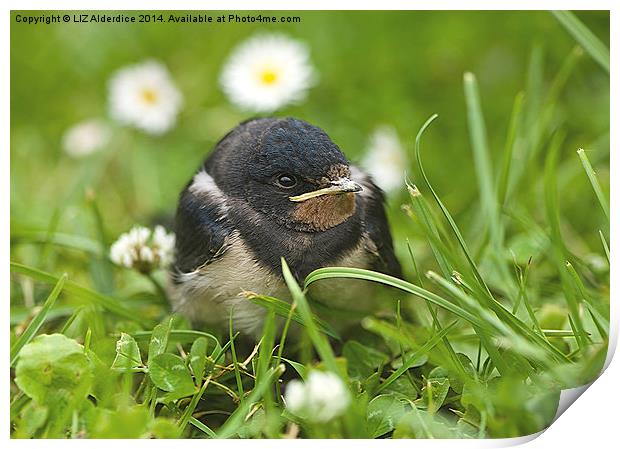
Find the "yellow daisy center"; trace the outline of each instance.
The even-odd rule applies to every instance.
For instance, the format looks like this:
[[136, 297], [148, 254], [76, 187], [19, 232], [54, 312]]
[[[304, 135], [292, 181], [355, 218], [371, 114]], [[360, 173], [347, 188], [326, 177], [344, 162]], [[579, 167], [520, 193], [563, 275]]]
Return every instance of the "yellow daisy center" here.
[[146, 88], [141, 91], [141, 96], [142, 98], [147, 104], [152, 105], [156, 103], [158, 99], [158, 95], [156, 91], [152, 89], [148, 88]]
[[267, 70], [263, 70], [260, 74], [260, 79], [261, 83], [267, 85], [271, 85], [275, 83], [278, 79], [278, 74], [275, 70], [271, 69], [265, 69]]

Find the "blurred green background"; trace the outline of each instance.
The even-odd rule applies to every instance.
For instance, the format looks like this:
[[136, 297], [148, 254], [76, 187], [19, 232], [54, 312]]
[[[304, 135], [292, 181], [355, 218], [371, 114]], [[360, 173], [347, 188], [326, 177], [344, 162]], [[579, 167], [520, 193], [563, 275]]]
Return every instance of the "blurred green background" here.
[[[111, 237], [125, 231], [135, 223], [147, 224], [157, 215], [173, 214], [178, 193], [216, 142], [237, 123], [254, 115], [237, 109], [224, 97], [217, 81], [223, 64], [235, 45], [259, 31], [278, 31], [307, 43], [320, 79], [303, 103], [279, 111], [275, 114], [299, 117], [324, 128], [350, 159], [359, 162], [377, 125], [394, 125], [409, 152], [417, 129], [430, 114], [439, 113], [439, 120], [425, 137], [423, 157], [432, 182], [468, 236], [475, 238], [478, 193], [468, 133], [462, 82], [463, 72], [472, 71], [478, 78], [492, 157], [496, 169], [500, 162], [514, 96], [526, 85], [532, 50], [542, 61], [542, 97], [576, 42], [548, 12], [505, 11], [501, 12], [299, 12], [281, 13], [301, 16], [299, 24], [77, 24], [27, 25], [11, 21], [11, 218], [22, 226], [46, 229], [53, 217], [60, 232], [93, 235], [92, 215], [83, 209], [84, 190], [89, 188], [95, 193]], [[560, 184], [560, 206], [571, 233], [596, 246], [600, 213], [574, 151], [579, 147], [586, 148], [604, 187], [608, 189], [609, 77], [586, 53], [578, 61], [558, 99], [552, 122], [567, 132], [559, 160], [566, 165]], [[152, 58], [162, 61], [186, 99], [176, 127], [162, 137], [152, 137], [133, 129], [117, 127], [109, 148], [86, 159], [72, 159], [61, 151], [62, 132], [77, 122], [94, 117], [107, 118], [107, 81], [117, 69]], [[406, 199], [405, 189], [390, 198], [390, 213], [400, 255], [406, 254], [402, 237], [411, 236], [411, 224], [398, 209]], [[542, 216], [540, 193], [535, 186], [542, 174], [543, 154], [526, 171], [533, 188], [522, 192], [531, 216]], [[577, 15], [605, 44], [609, 45], [609, 14], [605, 12], [582, 12]], [[542, 99], [526, 98], [526, 109]], [[412, 157], [407, 172], [414, 173]]]

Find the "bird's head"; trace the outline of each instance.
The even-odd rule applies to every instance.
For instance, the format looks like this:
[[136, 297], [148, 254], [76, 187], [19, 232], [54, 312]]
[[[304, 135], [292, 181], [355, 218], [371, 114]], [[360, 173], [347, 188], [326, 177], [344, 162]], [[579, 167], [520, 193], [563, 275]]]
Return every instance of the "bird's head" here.
[[257, 119], [241, 124], [222, 139], [209, 163], [209, 170], [219, 188], [226, 194], [238, 201], [242, 201], [256, 211], [260, 212], [279, 224], [298, 231], [315, 232], [326, 230], [342, 223], [355, 214], [356, 205], [355, 194], [363, 188], [352, 180], [349, 163], [339, 148], [322, 129], [297, 119], [287, 118], [283, 119]]

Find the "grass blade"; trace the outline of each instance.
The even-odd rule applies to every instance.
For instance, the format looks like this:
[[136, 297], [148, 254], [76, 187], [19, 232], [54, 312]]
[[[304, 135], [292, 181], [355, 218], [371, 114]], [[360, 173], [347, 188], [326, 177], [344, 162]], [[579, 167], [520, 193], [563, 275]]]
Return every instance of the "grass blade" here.
[[[116, 299], [112, 297], [100, 294], [94, 291], [79, 285], [71, 281], [66, 281], [64, 287], [66, 292], [103, 307], [111, 312], [128, 319], [142, 324], [146, 326], [153, 326], [157, 324], [123, 305]], [[59, 278], [40, 270], [21, 264], [14, 262], [10, 262], [10, 270], [27, 276], [33, 279], [50, 284], [56, 284], [59, 280]]]
[[510, 169], [512, 162], [517, 134], [522, 117], [524, 93], [520, 92], [515, 98], [512, 110], [504, 151], [504, 157], [500, 174], [498, 179], [497, 196], [497, 202], [500, 207], [504, 204], [508, 188]]
[[610, 72], [610, 53], [608, 48], [584, 24], [570, 11], [552, 11], [552, 13], [561, 24], [596, 62], [608, 73]]
[[488, 147], [485, 123], [481, 108], [479, 92], [476, 78], [472, 73], [466, 72], [463, 78], [465, 96], [467, 107], [467, 114], [469, 131], [471, 146], [473, 151], [474, 161], [480, 195], [483, 216], [487, 218], [492, 235], [498, 231], [498, 222], [496, 195], [493, 181], [491, 160]]
[[[279, 316], [284, 318], [288, 318], [291, 309], [291, 305], [284, 301], [268, 296], [256, 294], [252, 292], [244, 292], [244, 296], [252, 302], [274, 312]], [[323, 333], [339, 340], [340, 338], [337, 332], [330, 325], [313, 314], [312, 318], [318, 329]], [[291, 319], [296, 322], [303, 325], [304, 323], [303, 319], [299, 312], [294, 310]]]
[[[276, 360], [276, 366], [281, 364], [281, 362], [283, 359], [283, 352], [290, 325], [292, 318], [294, 312], [296, 307], [294, 305], [290, 307], [290, 310], [285, 322], [283, 329], [281, 333]], [[282, 396], [281, 392], [280, 383], [276, 383], [276, 389], [277, 399], [279, 403], [282, 403]]]
[[201, 387], [199, 391], [195, 393], [187, 406], [184, 411], [180, 419], [178, 420], [177, 425], [181, 434], [184, 431], [192, 416], [197, 406], [199, 401], [204, 394], [210, 382], [210, 376], [204, 382]]
[[573, 284], [587, 308], [595, 325], [601, 334], [602, 338], [606, 339], [608, 334], [609, 326], [609, 321], [603, 317], [596, 309], [593, 302], [576, 270], [570, 262], [566, 262], [566, 268], [573, 282]]
[[285, 369], [284, 365], [280, 365], [270, 369], [267, 374], [252, 391], [245, 401], [240, 404], [239, 406], [218, 431], [216, 437], [219, 438], [227, 438], [234, 436], [250, 410], [252, 405], [260, 400], [269, 386], [276, 382]]
[[411, 356], [404, 360], [400, 368], [395, 371], [378, 387], [377, 392], [380, 392], [386, 388], [396, 380], [412, 366], [417, 359], [428, 352], [454, 328], [457, 323], [456, 320], [436, 334], [423, 345], [419, 350], [414, 352]]
[[[575, 47], [564, 59], [561, 67], [548, 88], [544, 88], [543, 75], [543, 54], [541, 48], [537, 46], [532, 50], [526, 93], [523, 130], [525, 143], [520, 149], [522, 153], [520, 158], [523, 162], [513, 167], [511, 193], [529, 191], [528, 186], [532, 185], [536, 180], [531, 178], [531, 174], [538, 172], [531, 167], [538, 162], [536, 157], [544, 146], [540, 144], [547, 138], [547, 133], [553, 128], [552, 121], [557, 111], [557, 100], [583, 52], [580, 46]], [[546, 97], [542, 100], [546, 92]]]
[[[448, 338], [444, 336], [442, 339], [445, 347], [456, 369], [461, 373], [465, 373], [465, 369], [461, 361], [457, 355]], [[408, 249], [414, 271], [415, 277], [421, 288], [424, 288], [424, 283], [421, 275], [418, 269], [416, 261], [409, 240], [407, 240]], [[437, 331], [441, 332], [443, 328], [439, 320], [436, 309], [428, 302], [424, 301], [431, 316], [433, 325], [433, 331], [437, 330]]]
[[[542, 333], [549, 338], [575, 338], [576, 336], [572, 331], [568, 330], [546, 329], [541, 329]], [[452, 336], [453, 340], [457, 341], [473, 339], [477, 338], [477, 335], [474, 333], [469, 333], [467, 334], [457, 334]]]
[[437, 114], [433, 114], [423, 125], [416, 136], [415, 145], [415, 156], [426, 187], [428, 188], [449, 224], [460, 245], [474, 275], [477, 281], [489, 298], [493, 298], [488, 286], [487, 286], [471, 256], [470, 252], [464, 239], [451, 215], [433, 188], [424, 170], [421, 159], [420, 148], [420, 144], [421, 138], [424, 132], [428, 127], [438, 116]]
[[310, 338], [318, 354], [329, 369], [336, 374], [343, 374], [336, 360], [335, 356], [329, 343], [325, 336], [319, 332], [318, 328], [312, 318], [312, 313], [304, 294], [294, 278], [285, 260], [282, 258], [282, 269], [284, 278], [289, 289], [296, 304]]
[[189, 424], [191, 424], [195, 427], [200, 430], [211, 438], [217, 438], [217, 434], [211, 429], [206, 425], [197, 419], [193, 417], [189, 417]]
[[565, 58], [560, 69], [557, 73], [548, 89], [548, 93], [545, 102], [543, 117], [543, 128], [548, 128], [552, 116], [557, 107], [557, 102], [562, 91], [574, 69], [583, 54], [583, 49], [579, 46], [575, 46]]
[[[545, 358], [540, 355], [542, 351], [556, 360], [564, 362], [568, 361], [564, 355], [544, 338], [532, 330], [516, 317], [499, 305], [499, 309], [506, 313], [494, 310], [495, 314], [484, 308], [472, 297], [452, 283], [433, 272], [429, 271], [426, 276], [464, 306], [466, 306], [493, 330], [492, 332], [474, 327], [486, 348], [490, 353], [497, 352], [496, 348], [488, 338], [492, 337], [506, 339], [520, 348], [529, 355], [535, 356], [538, 360], [546, 362]], [[502, 359], [495, 361], [497, 366], [504, 363]], [[499, 354], [495, 354], [494, 358], [499, 358]], [[506, 372], [510, 368], [506, 366]], [[527, 364], [523, 363], [524, 369]]]
[[16, 341], [15, 341], [10, 350], [10, 366], [13, 367], [17, 360], [19, 353], [23, 347], [32, 340], [44, 322], [47, 315], [51, 309], [59, 295], [63, 289], [68, 276], [65, 272], [58, 280], [53, 289], [45, 301], [40, 311], [32, 320], [24, 331]]
[[[511, 116], [504, 160], [499, 178], [500, 186], [496, 188], [493, 177], [492, 164], [488, 146], [486, 128], [481, 106], [480, 96], [476, 77], [471, 73], [465, 73], [463, 81], [465, 94], [470, 140], [473, 153], [479, 189], [482, 214], [480, 218], [483, 229], [479, 253], [488, 248], [487, 241], [487, 234], [492, 249], [490, 253], [492, 264], [500, 278], [503, 278], [507, 290], [512, 297], [517, 290], [510, 276], [504, 260], [499, 254], [503, 254], [504, 229], [500, 213], [500, 208], [504, 201], [507, 190], [513, 151], [515, 144], [517, 132], [517, 126], [520, 122], [523, 99], [523, 94], [517, 95]], [[475, 260], [479, 260], [477, 255]]]
[[599, 230], [599, 236], [609, 265], [610, 261], [610, 252], [609, 247], [605, 238], [602, 232], [602, 231]]
[[321, 279], [340, 278], [351, 278], [371, 281], [394, 287], [417, 296], [450, 312], [470, 323], [477, 326], [491, 330], [479, 317], [465, 310], [459, 306], [429, 291], [410, 283], [394, 277], [385, 274], [363, 269], [343, 267], [331, 267], [318, 269], [309, 274], [305, 282], [305, 289], [311, 284]]
[[565, 298], [570, 312], [570, 316], [575, 326], [576, 332], [578, 336], [576, 340], [582, 350], [588, 344], [583, 337], [585, 334], [582, 321], [579, 312], [579, 306], [574, 288], [572, 286], [568, 274], [564, 265], [567, 258], [567, 251], [563, 239], [560, 227], [560, 214], [558, 202], [557, 183], [556, 168], [559, 149], [564, 138], [562, 134], [556, 133], [552, 139], [546, 161], [543, 175], [545, 203], [546, 213], [550, 228], [550, 238], [552, 246], [553, 259], [559, 272]]
[[[258, 358], [255, 369], [255, 388], [259, 385], [263, 378], [266, 377], [274, 351], [277, 330], [276, 315], [273, 311], [268, 311], [267, 315], [265, 318], [261, 340], [259, 349]], [[265, 412], [266, 421], [272, 423], [276, 419], [278, 414], [275, 411], [274, 394], [275, 384], [266, 389], [263, 395], [263, 409]], [[274, 431], [273, 425], [266, 425], [264, 431], [266, 436], [270, 438], [274, 438], [278, 435]]]
[[[216, 348], [219, 346], [219, 342], [214, 335], [201, 331], [186, 329], [171, 329], [169, 332], [169, 342], [190, 343], [199, 337], [205, 337], [214, 342]], [[152, 331], [136, 331], [129, 334], [138, 342], [149, 341], [152, 335]]]
[[445, 255], [451, 253], [442, 240], [439, 231], [439, 226], [436, 222], [427, 204], [425, 199], [415, 185], [407, 183], [408, 191], [410, 196], [413, 212], [412, 218], [421, 226], [437, 262], [443, 273], [447, 276], [452, 272], [454, 264]]
[[[591, 304], [586, 303], [586, 307], [590, 315], [592, 320], [597, 328], [600, 336], [603, 340], [608, 340], [608, 336], [609, 326], [608, 322], [605, 317], [604, 317], [590, 305]], [[604, 321], [606, 324], [604, 327], [603, 324]]]
[[230, 348], [231, 350], [232, 361], [238, 393], [239, 401], [243, 401], [245, 393], [244, 391], [239, 368], [235, 345], [233, 335], [233, 313], [234, 307], [231, 307], [229, 318], [229, 340], [231, 344]]
[[[522, 160], [529, 160], [537, 150], [542, 128], [540, 121], [542, 106], [544, 95], [544, 53], [541, 45], [535, 45], [532, 49], [529, 59], [526, 86], [526, 93], [523, 130], [526, 143], [523, 148]], [[516, 167], [517, 179], [527, 170], [527, 164], [522, 164]]]
[[91, 277], [94, 285], [98, 290], [105, 294], [111, 294], [115, 291], [113, 274], [112, 263], [107, 253], [108, 252], [109, 244], [106, 233], [103, 216], [97, 202], [93, 189], [87, 189], [86, 198], [86, 202], [91, 210], [102, 255], [91, 260]]
[[[447, 310], [491, 335], [498, 335], [498, 332], [506, 332], [507, 326], [514, 330], [510, 334], [519, 338], [533, 341], [555, 359], [565, 362], [567, 361], [563, 354], [542, 337], [530, 329], [522, 322], [498, 304], [499, 310], [493, 312], [502, 315], [497, 317], [493, 316], [473, 299], [451, 284], [444, 284], [465, 305], [467, 309], [429, 291], [403, 280], [385, 274], [363, 269], [343, 267], [331, 267], [318, 269], [309, 274], [305, 282], [305, 287], [321, 279], [340, 278], [350, 278], [367, 280], [377, 282], [394, 287], [417, 296]], [[433, 275], [433, 280], [445, 281], [437, 275]], [[501, 314], [500, 310], [506, 312]], [[488, 318], [483, 320], [482, 316]]]
[[579, 149], [576, 154], [578, 154], [587, 176], [590, 182], [601, 207], [608, 221], [610, 220], [610, 214], [609, 205], [602, 190], [592, 166], [588, 158], [583, 149]]
[[29, 243], [45, 245], [50, 244], [88, 253], [94, 256], [100, 257], [104, 255], [98, 242], [83, 236], [67, 234], [56, 232], [50, 233], [46, 231], [15, 229], [11, 227], [11, 244], [25, 243]]
[[[519, 289], [520, 297], [523, 299], [524, 305], [532, 323], [536, 330], [540, 335], [544, 335], [537, 318], [531, 305], [527, 291], [526, 283], [527, 281], [531, 261], [528, 261], [528, 265], [526, 266], [525, 273], [518, 273], [519, 283]], [[515, 314], [516, 310], [512, 313]]]
[[57, 206], [54, 209], [48, 225], [47, 227], [45, 240], [42, 246], [40, 258], [40, 262], [43, 264], [47, 261], [50, 251], [52, 245], [50, 241], [52, 236], [56, 231], [58, 227], [60, 221], [61, 213], [62, 213], [61, 208]]

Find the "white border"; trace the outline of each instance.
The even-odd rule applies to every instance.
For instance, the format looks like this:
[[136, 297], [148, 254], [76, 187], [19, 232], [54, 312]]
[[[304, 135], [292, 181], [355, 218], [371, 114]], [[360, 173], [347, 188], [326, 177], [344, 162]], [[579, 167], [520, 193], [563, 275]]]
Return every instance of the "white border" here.
[[[614, 7], [617, 2], [596, 0], [586, 2], [570, 1], [526, 0], [507, 2], [472, 0], [465, 4], [456, 1], [428, 2], [409, 2], [393, 0], [347, 2], [343, 0], [315, 0], [311, 2], [292, 2], [288, 0], [264, 0], [259, 3], [249, 0], [227, 1], [217, 0], [199, 4], [194, 0], [169, 1], [165, 0], [135, 0], [130, 3], [126, 0], [90, 1], [64, 0], [53, 2], [42, 0], [4, 0], [2, 5], [5, 13], [2, 23], [1, 39], [2, 75], [2, 135], [5, 150], [0, 154], [0, 189], [2, 209], [0, 223], [4, 238], [0, 243], [0, 249], [4, 262], [2, 270], [4, 304], [8, 309], [9, 269], [8, 265], [10, 225], [9, 219], [10, 185], [9, 179], [10, 117], [10, 82], [9, 78], [10, 56], [10, 10], [82, 10], [86, 9], [113, 10], [193, 10], [197, 9], [220, 10], [349, 10], [354, 3], [357, 9], [376, 10], [380, 9], [393, 10], [416, 9], [420, 10], [451, 9], [545, 10], [556, 9], [585, 10], [611, 10], [611, 33], [612, 73], [615, 73], [618, 50], [617, 32], [620, 28], [620, 21]], [[530, 447], [546, 447], [558, 445], [565, 447], [582, 447], [586, 444], [605, 447], [616, 440], [617, 408], [620, 388], [617, 381], [620, 377], [620, 365], [616, 360], [594, 385], [555, 423], [541, 437], [530, 443]], [[415, 440], [358, 440], [345, 443], [357, 446], [427, 447], [460, 448], [504, 447], [532, 440], [534, 436], [504, 440]], [[269, 448], [280, 447], [314, 447], [318, 442], [311, 440], [269, 440], [241, 441], [222, 441], [227, 447], [248, 446]], [[19, 446], [47, 445], [56, 447], [86, 443], [90, 447], [103, 447], [111, 444], [104, 440], [69, 441], [59, 440], [36, 441], [10, 440], [9, 444]], [[612, 306], [612, 333], [606, 366], [610, 364], [616, 347], [618, 326], [617, 282], [612, 282], [611, 290]], [[151, 440], [131, 440], [126, 443], [134, 447], [178, 445], [199, 446], [210, 443], [204, 441], [190, 440], [172, 442]], [[3, 437], [9, 440], [9, 391], [5, 383], [1, 399]], [[611, 121], [617, 118], [618, 98], [617, 83], [611, 82]], [[611, 207], [611, 235], [618, 226], [618, 208]], [[618, 155], [610, 150], [610, 169], [613, 174], [618, 172]], [[7, 338], [2, 348], [2, 363], [8, 365], [9, 355], [9, 343]], [[612, 174], [611, 205], [616, 197], [618, 183]], [[618, 263], [612, 262], [611, 279], [619, 279]], [[617, 136], [614, 127], [610, 131], [610, 146], [616, 148]], [[5, 312], [3, 335], [9, 334], [9, 316]], [[322, 441], [321, 445], [335, 446], [343, 443], [336, 441]], [[613, 254], [618, 246], [612, 238], [610, 245]]]

